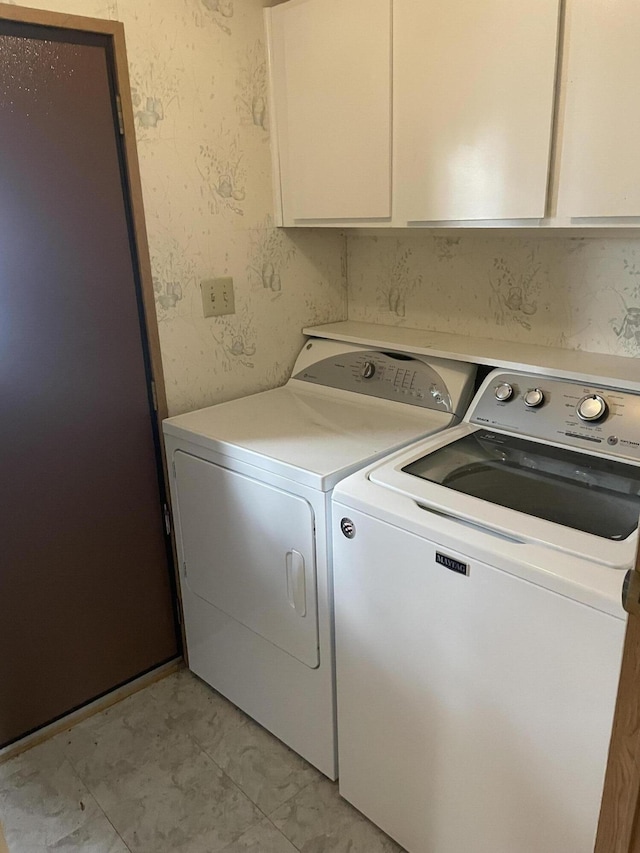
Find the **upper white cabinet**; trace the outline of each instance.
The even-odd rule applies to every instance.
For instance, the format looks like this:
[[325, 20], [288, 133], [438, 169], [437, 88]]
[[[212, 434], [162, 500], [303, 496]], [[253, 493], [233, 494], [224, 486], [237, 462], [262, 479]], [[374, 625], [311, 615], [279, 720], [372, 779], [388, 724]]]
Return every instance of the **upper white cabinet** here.
[[274, 165], [279, 224], [406, 226], [414, 224], [520, 224], [564, 226], [575, 224], [619, 224], [619, 218], [637, 218], [631, 224], [640, 224], [640, 50], [640, 0], [308, 0], [291, 0], [266, 11], [270, 48]]
[[310, 224], [312, 220], [356, 220], [382, 219], [391, 222], [391, 0], [290, 0], [267, 11], [266, 18], [269, 33], [272, 116], [274, 125], [274, 153], [275, 191], [281, 205], [277, 220], [283, 225]]
[[558, 123], [557, 210], [558, 217], [640, 217], [640, 52], [638, 48], [640, 33], [640, 0], [566, 0], [565, 37]]
[[418, 221], [540, 218], [545, 217], [552, 130], [560, 0], [394, 0], [393, 31], [394, 219], [399, 225]]

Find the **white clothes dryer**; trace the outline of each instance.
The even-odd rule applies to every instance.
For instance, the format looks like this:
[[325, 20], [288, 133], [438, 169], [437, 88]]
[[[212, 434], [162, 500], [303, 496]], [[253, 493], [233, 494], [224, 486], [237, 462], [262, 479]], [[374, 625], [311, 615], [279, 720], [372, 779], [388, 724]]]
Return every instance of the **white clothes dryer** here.
[[472, 395], [476, 368], [468, 364], [313, 338], [306, 343], [285, 386], [166, 420], [164, 424], [176, 534], [189, 668], [332, 779], [337, 776], [330, 520], [330, 492], [341, 478], [391, 450], [458, 423]]
[[334, 492], [333, 518], [340, 792], [411, 853], [583, 853], [593, 850], [617, 689], [626, 622], [621, 600], [625, 572], [635, 561], [640, 500], [640, 395], [592, 384], [500, 370], [488, 375], [461, 424], [363, 469], [341, 482]]

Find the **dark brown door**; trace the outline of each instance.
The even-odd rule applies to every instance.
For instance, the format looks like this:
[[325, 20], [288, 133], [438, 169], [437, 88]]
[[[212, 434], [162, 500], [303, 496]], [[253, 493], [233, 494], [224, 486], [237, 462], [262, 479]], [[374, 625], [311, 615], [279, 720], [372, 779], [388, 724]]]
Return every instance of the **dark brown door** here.
[[153, 414], [145, 334], [117, 118], [110, 40], [107, 36], [0, 22], [0, 746], [9, 742], [177, 655], [167, 541], [162, 518], [163, 493], [159, 465], [157, 427]]

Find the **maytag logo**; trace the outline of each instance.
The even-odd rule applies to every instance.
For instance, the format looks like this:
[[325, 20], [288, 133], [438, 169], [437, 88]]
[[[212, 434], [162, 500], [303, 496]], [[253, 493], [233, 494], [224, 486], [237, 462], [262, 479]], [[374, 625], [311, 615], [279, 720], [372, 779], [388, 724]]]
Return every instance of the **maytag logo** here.
[[453, 558], [439, 552], [436, 552], [436, 563], [442, 565], [450, 570], [460, 574], [468, 575], [469, 571], [468, 564], [459, 561]]

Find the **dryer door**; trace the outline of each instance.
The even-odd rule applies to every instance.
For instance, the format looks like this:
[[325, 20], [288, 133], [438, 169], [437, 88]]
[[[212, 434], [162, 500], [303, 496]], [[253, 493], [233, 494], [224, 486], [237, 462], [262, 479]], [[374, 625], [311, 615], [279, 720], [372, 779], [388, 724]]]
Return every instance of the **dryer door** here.
[[182, 548], [183, 571], [190, 591], [313, 669], [319, 665], [316, 590], [314, 515], [312, 506], [304, 498], [177, 450], [174, 457]]

